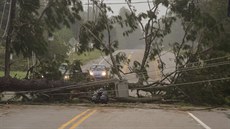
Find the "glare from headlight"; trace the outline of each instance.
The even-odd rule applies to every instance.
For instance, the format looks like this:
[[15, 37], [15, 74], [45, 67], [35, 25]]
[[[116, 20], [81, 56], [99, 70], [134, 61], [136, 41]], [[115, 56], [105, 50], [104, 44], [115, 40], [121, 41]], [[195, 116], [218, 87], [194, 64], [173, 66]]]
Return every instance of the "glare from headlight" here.
[[104, 70], [102, 73], [102, 76], [106, 76], [106, 72]]
[[64, 78], [64, 80], [69, 80], [69, 75], [65, 75]]
[[89, 73], [92, 77], [94, 75], [92, 71], [89, 72]]

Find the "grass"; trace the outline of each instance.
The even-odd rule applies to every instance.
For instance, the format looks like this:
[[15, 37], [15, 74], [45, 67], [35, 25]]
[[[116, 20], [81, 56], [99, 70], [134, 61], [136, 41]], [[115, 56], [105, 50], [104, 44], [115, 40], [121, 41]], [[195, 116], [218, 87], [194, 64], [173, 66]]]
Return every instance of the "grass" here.
[[[19, 79], [25, 78], [26, 74], [26, 72], [22, 71], [11, 71], [10, 73], [11, 77], [15, 77]], [[4, 75], [4, 71], [0, 71], [0, 77], [3, 77]]]
[[79, 55], [76, 53], [71, 54], [69, 57], [69, 61], [72, 62], [75, 60], [80, 60], [83, 64], [87, 63], [87, 62], [98, 58], [101, 57], [101, 52], [98, 50], [93, 50], [95, 51], [88, 52], [82, 53], [84, 54]]
[[[68, 59], [71, 63], [72, 62], [77, 59], [81, 61], [83, 64], [87, 63], [87, 62], [98, 58], [101, 57], [101, 52], [98, 50], [93, 50], [95, 51], [88, 52], [82, 53], [84, 54], [79, 55], [76, 53], [71, 54]], [[23, 79], [26, 75], [26, 72], [24, 71], [14, 70], [16, 71], [11, 71], [10, 73], [11, 77], [15, 77], [19, 79]], [[4, 71], [0, 71], [0, 77], [3, 77], [4, 75]], [[2, 64], [1, 62], [0, 64]]]

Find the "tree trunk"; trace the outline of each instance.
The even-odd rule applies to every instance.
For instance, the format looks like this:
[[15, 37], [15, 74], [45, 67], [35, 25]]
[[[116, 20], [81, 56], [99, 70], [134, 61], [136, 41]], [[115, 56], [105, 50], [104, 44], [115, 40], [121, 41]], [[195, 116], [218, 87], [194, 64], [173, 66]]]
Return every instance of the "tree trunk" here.
[[16, 4], [17, 0], [11, 0], [10, 14], [8, 15], [10, 15], [8, 27], [7, 35], [6, 39], [5, 54], [5, 77], [9, 77], [10, 75], [10, 60], [11, 44], [11, 40], [13, 29], [13, 22], [15, 18]]
[[117, 65], [117, 63], [113, 55], [111, 49], [112, 51], [111, 37], [110, 27], [109, 26], [107, 22], [107, 28], [108, 36], [109, 50], [110, 59], [111, 59], [115, 72], [115, 75], [116, 73], [120, 81], [121, 79], [122, 81], [122, 77], [119, 71], [119, 69]]

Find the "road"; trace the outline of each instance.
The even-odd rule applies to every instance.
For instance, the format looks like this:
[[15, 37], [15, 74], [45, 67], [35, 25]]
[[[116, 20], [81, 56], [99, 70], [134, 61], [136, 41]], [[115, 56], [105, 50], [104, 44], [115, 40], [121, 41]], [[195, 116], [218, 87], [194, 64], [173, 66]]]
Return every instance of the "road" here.
[[12, 105], [8, 107], [5, 106], [0, 108], [0, 129], [230, 129], [230, 110], [228, 109], [222, 110], [218, 109], [210, 110], [205, 110], [183, 111], [175, 109], [166, 109], [168, 110], [160, 109], [132, 108], [126, 108], [104, 107], [96, 107], [66, 106], [38, 106], [27, 106], [23, 105], [19, 106]]
[[[130, 60], [129, 66], [133, 67], [133, 62], [136, 61], [140, 62], [141, 63], [144, 53], [144, 49], [125, 49], [121, 50], [117, 50], [114, 54], [114, 55], [120, 52], [124, 52], [129, 60]], [[149, 77], [149, 81], [153, 81], [160, 80], [161, 78], [161, 72], [158, 67], [159, 67], [159, 59], [157, 56], [156, 59], [154, 61], [150, 61], [149, 63], [149, 67], [147, 67], [148, 74], [150, 78]], [[173, 71], [174, 71], [173, 65], [175, 68], [174, 60], [175, 58], [173, 54], [169, 52], [165, 51], [163, 51], [162, 54], [162, 61], [166, 64], [164, 73], [169, 73]], [[83, 71], [85, 71], [89, 69], [92, 64], [103, 64], [109, 67], [112, 65], [110, 58], [107, 56], [97, 59], [93, 60], [89, 62], [83, 66]], [[136, 75], [134, 74], [128, 74], [124, 75], [121, 75], [125, 78], [130, 82], [136, 82], [137, 80]], [[129, 73], [130, 71], [128, 67], [128, 65], [123, 65], [123, 67], [122, 71], [125, 73]]]
[[[116, 50], [118, 51], [114, 52], [114, 55], [120, 52], [121, 52], [125, 53], [127, 57], [130, 61], [129, 66], [132, 67], [134, 61], [137, 61], [141, 63], [144, 53], [144, 49], [124, 49], [122, 50]], [[149, 62], [149, 67], [147, 67], [148, 74], [149, 78], [148, 80], [149, 82], [153, 82], [159, 80], [161, 80], [162, 76], [161, 77], [161, 72], [159, 68], [159, 59], [157, 56], [156, 59], [152, 61]], [[165, 51], [164, 51], [161, 53], [162, 57], [161, 57], [163, 61], [166, 65], [165, 64], [166, 69], [164, 71], [165, 74], [174, 71], [175, 64], [174, 63], [174, 56], [172, 53]], [[107, 66], [108, 67], [112, 66], [110, 65], [112, 64], [109, 56], [105, 56], [98, 59], [93, 60], [84, 65], [82, 69], [84, 70], [82, 71], [87, 71], [93, 63], [94, 64], [103, 64]], [[131, 73], [133, 74], [122, 74], [123, 78], [128, 80], [128, 82], [133, 83], [137, 82], [138, 80], [138, 79], [135, 73]], [[121, 70], [125, 73], [129, 73], [131, 72], [127, 64], [123, 64], [123, 69]], [[137, 96], [136, 94], [136, 90], [130, 90], [129, 93], [130, 96]], [[143, 96], [150, 96], [152, 95], [146, 92], [140, 91], [139, 94], [141, 94]], [[142, 73], [145, 74], [147, 73]]]
[[[124, 52], [126, 55], [129, 60], [130, 58], [130, 64], [129, 66], [132, 66], [134, 61], [136, 61], [141, 62], [144, 54], [144, 49], [125, 49], [123, 50], [119, 50], [114, 53], [115, 54], [119, 52]], [[156, 59], [155, 61], [153, 61], [149, 62], [149, 68], [147, 68], [147, 69], [149, 73], [148, 73], [150, 77], [150, 81], [160, 80], [160, 71], [158, 67], [158, 63]], [[89, 62], [83, 66], [83, 71], [85, 71], [89, 69], [92, 64], [103, 64], [109, 67], [111, 66], [111, 61], [109, 57], [107, 56], [94, 60]], [[121, 75], [125, 78], [130, 82], [136, 82], [137, 80], [136, 75], [134, 74], [127, 74], [125, 75]], [[130, 73], [130, 69], [129, 71], [128, 65], [122, 65], [124, 66], [122, 70], [125, 73]]]

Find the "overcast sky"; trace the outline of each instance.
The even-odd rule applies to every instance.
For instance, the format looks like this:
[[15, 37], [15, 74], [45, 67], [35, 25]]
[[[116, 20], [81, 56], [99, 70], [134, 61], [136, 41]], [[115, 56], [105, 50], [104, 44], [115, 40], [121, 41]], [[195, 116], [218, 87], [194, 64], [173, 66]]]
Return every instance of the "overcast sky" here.
[[[121, 3], [125, 3], [125, 0], [104, 0], [104, 3], [120, 3], [118, 4], [108, 4], [108, 6], [110, 6], [114, 12], [115, 13], [110, 15], [118, 15], [120, 8], [124, 7], [128, 8], [127, 4], [119, 4]], [[147, 0], [132, 0], [132, 2], [139, 2], [141, 3], [137, 3], [133, 4], [135, 7], [138, 13], [142, 12], [146, 12], [147, 9], [148, 11], [148, 4], [143, 2], [147, 2]], [[165, 14], [166, 8], [161, 6], [159, 12], [159, 16], [161, 16]], [[84, 4], [87, 4], [88, 2], [88, 0], [82, 0], [84, 6], [84, 10], [88, 10], [87, 9], [88, 6]]]

